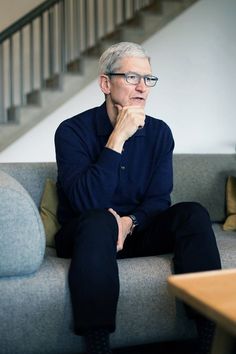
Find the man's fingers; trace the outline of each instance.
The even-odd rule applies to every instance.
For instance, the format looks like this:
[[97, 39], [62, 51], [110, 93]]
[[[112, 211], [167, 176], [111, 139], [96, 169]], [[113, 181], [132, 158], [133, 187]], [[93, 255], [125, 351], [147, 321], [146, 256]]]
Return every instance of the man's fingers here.
[[116, 213], [114, 209], [110, 208], [107, 210], [114, 215], [117, 220], [119, 216], [117, 213]]
[[111, 212], [116, 219], [117, 220], [118, 228], [118, 233], [117, 248], [117, 252], [123, 249], [123, 240], [122, 227], [119, 214], [117, 214], [115, 210], [111, 208], [109, 208], [108, 211]]

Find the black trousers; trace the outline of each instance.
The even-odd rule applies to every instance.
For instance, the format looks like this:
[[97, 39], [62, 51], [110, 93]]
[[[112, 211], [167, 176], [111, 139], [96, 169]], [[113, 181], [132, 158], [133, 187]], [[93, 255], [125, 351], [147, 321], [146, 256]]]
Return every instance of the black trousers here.
[[57, 253], [59, 257], [71, 258], [69, 273], [69, 281], [76, 334], [83, 335], [87, 329], [96, 328], [106, 328], [112, 333], [115, 329], [116, 311], [119, 293], [119, 279], [117, 262], [118, 258], [165, 254], [170, 252], [174, 252], [174, 267], [176, 273], [184, 273], [217, 269], [221, 268], [220, 258], [215, 238], [208, 213], [200, 204], [189, 202], [174, 205], [165, 211], [157, 215], [152, 224], [142, 231], [135, 229], [133, 234], [128, 236], [125, 242], [123, 250], [117, 253], [116, 248], [118, 232], [117, 222], [114, 216], [106, 210], [91, 210], [84, 213], [77, 218], [72, 219], [68, 224], [64, 225], [55, 237]]

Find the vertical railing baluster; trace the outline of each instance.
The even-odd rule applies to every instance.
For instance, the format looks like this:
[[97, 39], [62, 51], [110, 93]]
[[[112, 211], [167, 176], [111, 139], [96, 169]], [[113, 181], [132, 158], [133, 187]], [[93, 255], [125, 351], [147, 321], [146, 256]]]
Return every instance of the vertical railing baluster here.
[[4, 56], [3, 43], [0, 43], [0, 123], [6, 123], [6, 119], [5, 100], [5, 96], [4, 81], [5, 83], [4, 76]]
[[73, 39], [73, 61], [76, 57], [77, 51], [77, 2], [76, 0], [72, 0], [72, 17]]
[[103, 0], [103, 37], [107, 35], [108, 33], [108, 12], [107, 5], [108, 7], [107, 1], [108, 0]]
[[48, 56], [49, 70], [49, 78], [53, 78], [52, 77], [54, 74], [55, 59], [54, 58], [54, 16], [53, 7], [51, 7], [48, 12], [48, 52], [49, 58]]
[[73, 35], [74, 43], [73, 47], [74, 51], [73, 50], [74, 58], [79, 58], [80, 56], [80, 40], [79, 35], [80, 37], [79, 24], [80, 22], [79, 17], [80, 13], [79, 8], [79, 1], [77, 0], [73, 0]]
[[94, 29], [94, 44], [96, 45], [98, 44], [99, 36], [99, 23], [98, 6], [98, 1], [96, 0], [94, 0], [94, 25], [93, 23]]
[[65, 5], [64, 0], [60, 2], [60, 11], [59, 9], [60, 15], [59, 23], [60, 33], [60, 40], [61, 38], [60, 45], [60, 65], [61, 71], [62, 73], [66, 71], [66, 67], [65, 63], [66, 59], [66, 52], [65, 54], [66, 49], [65, 42], [66, 42], [65, 31]]
[[89, 30], [88, 21], [88, 11], [87, 0], [84, 0], [83, 7], [84, 13], [84, 17], [83, 17], [85, 22], [84, 23], [84, 45], [86, 51], [88, 48], [88, 41], [89, 35], [88, 28]]
[[20, 99], [20, 104], [23, 106], [25, 103], [24, 86], [24, 71], [23, 54], [24, 48], [23, 33], [23, 29], [20, 30], [19, 44], [20, 48], [19, 49], [19, 65], [20, 69], [19, 78]]
[[78, 39], [77, 48], [77, 57], [79, 58], [81, 54], [81, 30], [80, 21], [81, 23], [80, 16], [80, 10], [81, 12], [80, 4], [80, 0], [77, 0], [77, 41]]
[[117, 22], [117, 0], [114, 0], [113, 3], [113, 10], [112, 8], [113, 12], [113, 30], [115, 30]]
[[40, 87], [43, 88], [44, 88], [45, 84], [45, 78], [44, 61], [45, 57], [44, 48], [44, 15], [43, 13], [40, 17]]
[[34, 29], [33, 22], [31, 22], [30, 25], [30, 91], [33, 92], [34, 90]]
[[134, 0], [132, 0], [131, 3], [131, 15], [133, 16], [134, 15], [136, 10], [136, 5], [135, 7], [136, 3], [135, 5], [136, 1]]
[[70, 2], [67, 0], [65, 2], [65, 34], [66, 38], [65, 42], [66, 46], [66, 66], [70, 61], [71, 44], [70, 42], [70, 28], [69, 11], [69, 6]]
[[122, 22], [125, 22], [126, 18], [126, 0], [123, 0], [122, 4], [123, 2], [122, 7]]
[[14, 106], [14, 80], [13, 63], [13, 38], [11, 35], [9, 42], [9, 106], [12, 107]]

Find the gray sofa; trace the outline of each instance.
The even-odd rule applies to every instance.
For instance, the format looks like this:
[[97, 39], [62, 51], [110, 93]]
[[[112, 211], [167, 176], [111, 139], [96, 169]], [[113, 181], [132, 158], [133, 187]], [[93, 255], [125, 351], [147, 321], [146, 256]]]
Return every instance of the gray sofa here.
[[[82, 340], [73, 334], [73, 323], [67, 279], [69, 260], [56, 258], [55, 249], [45, 247], [45, 236], [38, 210], [46, 178], [56, 179], [56, 165], [52, 163], [1, 163], [0, 168], [0, 304], [0, 354], [80, 353], [84, 350]], [[113, 348], [154, 342], [186, 339], [196, 336], [194, 324], [187, 319], [182, 305], [173, 298], [168, 291], [166, 279], [172, 272], [172, 254], [159, 256], [119, 260], [119, 268], [121, 288], [117, 317], [117, 329], [111, 340]], [[228, 175], [236, 175], [236, 155], [183, 155], [174, 155], [174, 189], [171, 202], [186, 201], [198, 201], [209, 210], [221, 254], [223, 268], [236, 268], [236, 232], [222, 232], [222, 224], [225, 219], [225, 183]]]

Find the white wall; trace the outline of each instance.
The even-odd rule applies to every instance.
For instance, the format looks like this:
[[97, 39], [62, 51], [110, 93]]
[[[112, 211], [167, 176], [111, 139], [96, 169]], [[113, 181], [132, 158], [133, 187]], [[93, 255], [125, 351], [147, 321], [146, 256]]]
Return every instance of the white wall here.
[[159, 86], [149, 103], [148, 111], [162, 117], [172, 128], [176, 142], [176, 152], [230, 153], [235, 151], [236, 137], [236, 114], [234, 105], [236, 101], [236, 71], [235, 67], [236, 57], [236, 27], [235, 23], [236, 7], [236, 0], [202, 0], [177, 19], [162, 31], [145, 43], [145, 49], [152, 50], [153, 64], [153, 71], [160, 76]]
[[[235, 24], [236, 0], [201, 0], [194, 5], [143, 44], [150, 54], [152, 58], [153, 73], [159, 76], [159, 83], [152, 91], [146, 109], [147, 113], [165, 120], [171, 127], [176, 143], [175, 153], [235, 153], [236, 135], [236, 115], [234, 105], [236, 101], [236, 71], [235, 67], [236, 55], [236, 28]], [[59, 123], [66, 118], [102, 102], [103, 97], [98, 88], [97, 80], [96, 80], [68, 102], [9, 147], [0, 154], [0, 162], [15, 161], [54, 161], [54, 132]]]

